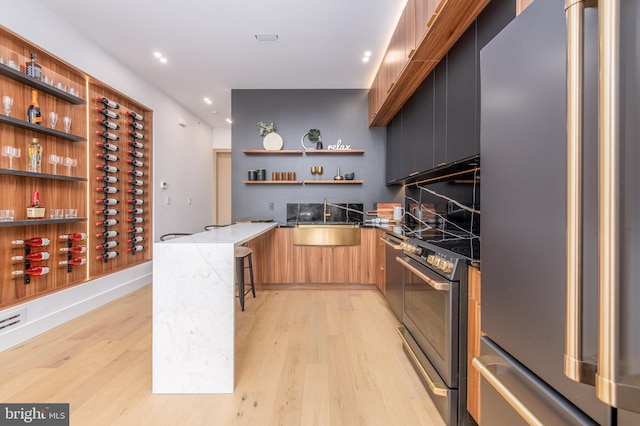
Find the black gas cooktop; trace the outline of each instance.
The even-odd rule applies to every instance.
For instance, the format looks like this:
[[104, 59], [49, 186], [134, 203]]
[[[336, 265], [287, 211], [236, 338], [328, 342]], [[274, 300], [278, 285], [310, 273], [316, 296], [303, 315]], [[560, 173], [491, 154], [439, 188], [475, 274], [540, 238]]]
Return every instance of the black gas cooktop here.
[[[449, 251], [463, 257], [475, 262], [480, 260], [480, 236], [479, 229], [465, 224], [456, 225], [454, 224], [448, 224], [444, 226], [436, 224], [432, 226], [423, 224], [404, 224], [400, 225], [391, 225], [387, 228], [392, 232], [414, 241], [418, 245], [429, 244], [443, 250]], [[473, 232], [468, 230], [473, 228]]]

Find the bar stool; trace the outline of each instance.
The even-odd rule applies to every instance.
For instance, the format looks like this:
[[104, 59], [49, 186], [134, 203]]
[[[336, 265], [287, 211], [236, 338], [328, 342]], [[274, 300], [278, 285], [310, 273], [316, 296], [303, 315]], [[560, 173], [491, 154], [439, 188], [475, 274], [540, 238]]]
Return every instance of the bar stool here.
[[[246, 295], [251, 291], [255, 299], [255, 288], [252, 264], [252, 249], [245, 246], [237, 246], [235, 249], [236, 273], [237, 289], [241, 310], [244, 311], [244, 300]], [[249, 269], [251, 289], [245, 290], [245, 269]], [[245, 264], [245, 259], [248, 261]]]

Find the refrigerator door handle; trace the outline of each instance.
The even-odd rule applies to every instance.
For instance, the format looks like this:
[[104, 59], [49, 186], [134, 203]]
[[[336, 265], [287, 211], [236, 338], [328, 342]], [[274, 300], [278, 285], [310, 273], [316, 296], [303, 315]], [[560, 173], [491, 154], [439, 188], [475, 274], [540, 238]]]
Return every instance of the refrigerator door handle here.
[[567, 21], [567, 154], [566, 253], [566, 304], [564, 374], [572, 380], [593, 386], [595, 382], [596, 364], [584, 360], [582, 338], [583, 334], [582, 319], [583, 290], [582, 271], [583, 244], [582, 235], [582, 201], [583, 187], [582, 183], [583, 121], [584, 31], [584, 0], [565, 0], [565, 8]]

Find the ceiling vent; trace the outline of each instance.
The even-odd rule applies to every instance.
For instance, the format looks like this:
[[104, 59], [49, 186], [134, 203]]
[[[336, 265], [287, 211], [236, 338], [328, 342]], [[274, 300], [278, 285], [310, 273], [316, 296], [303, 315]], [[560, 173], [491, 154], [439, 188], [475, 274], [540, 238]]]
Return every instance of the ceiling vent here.
[[272, 41], [270, 42], [278, 41], [278, 35], [276, 34], [256, 34], [255, 37], [257, 41]]

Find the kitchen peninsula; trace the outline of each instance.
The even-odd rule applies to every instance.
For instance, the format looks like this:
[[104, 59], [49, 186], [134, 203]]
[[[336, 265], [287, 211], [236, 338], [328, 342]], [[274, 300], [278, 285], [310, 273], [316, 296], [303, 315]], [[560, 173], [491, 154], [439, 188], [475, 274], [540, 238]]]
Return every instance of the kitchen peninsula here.
[[235, 309], [234, 248], [255, 238], [275, 228], [277, 223], [242, 223], [154, 244], [153, 280], [153, 330], [152, 393], [232, 393], [234, 389], [234, 315]]

